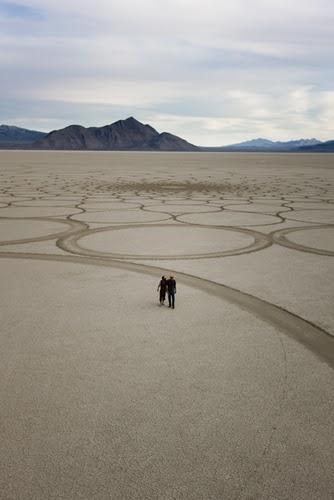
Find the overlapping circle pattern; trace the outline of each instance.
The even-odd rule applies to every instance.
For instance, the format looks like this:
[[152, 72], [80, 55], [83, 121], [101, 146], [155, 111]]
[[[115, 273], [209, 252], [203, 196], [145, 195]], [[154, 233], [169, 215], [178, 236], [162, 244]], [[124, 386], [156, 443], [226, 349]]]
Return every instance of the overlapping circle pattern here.
[[[330, 256], [334, 256], [334, 251], [327, 242], [322, 249], [321, 242], [315, 241], [314, 245], [295, 241], [291, 235], [321, 228], [321, 235], [334, 228], [334, 209], [332, 198], [322, 199], [295, 198], [291, 200], [251, 196], [241, 199], [221, 195], [217, 198], [217, 193], [202, 193], [200, 197], [195, 191], [193, 198], [189, 193], [165, 194], [138, 192], [131, 195], [116, 193], [109, 195], [94, 193], [89, 194], [73, 193], [69, 195], [58, 193], [29, 196], [27, 192], [4, 193], [0, 198], [0, 220], [41, 222], [41, 229], [48, 221], [69, 226], [64, 231], [50, 232], [29, 237], [0, 240], [0, 245], [22, 244], [54, 239], [64, 251], [78, 254], [100, 256], [118, 259], [196, 259], [232, 256], [261, 250], [275, 243], [294, 250]], [[121, 252], [114, 251], [112, 239], [108, 239], [105, 248], [98, 249], [87, 246], [88, 237], [102, 233], [118, 235], [117, 231], [123, 230], [129, 231], [138, 227], [169, 228], [172, 223], [177, 238], [181, 226], [185, 232], [191, 227], [209, 229], [216, 235], [217, 230], [221, 232], [222, 243], [238, 234], [248, 238], [243, 245], [236, 244], [234, 248], [215, 248], [212, 252], [202, 251], [170, 253], [156, 252], [152, 241], [150, 250], [141, 254], [136, 251], [136, 245], [129, 241], [129, 248]], [[194, 241], [194, 247], [198, 248], [199, 241]], [[285, 227], [285, 223], [293, 224], [293, 227]], [[268, 232], [271, 225], [274, 229]], [[303, 224], [300, 228], [296, 223]]]

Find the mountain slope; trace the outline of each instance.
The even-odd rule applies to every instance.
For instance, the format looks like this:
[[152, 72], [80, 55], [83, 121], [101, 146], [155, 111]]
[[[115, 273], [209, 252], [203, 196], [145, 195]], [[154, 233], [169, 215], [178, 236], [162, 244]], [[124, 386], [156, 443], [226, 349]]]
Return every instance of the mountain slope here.
[[42, 132], [27, 129], [14, 126], [4, 125], [0, 125], [0, 148], [18, 148], [29, 147], [33, 143], [38, 140], [43, 138], [46, 134]]
[[34, 143], [33, 147], [40, 149], [83, 150], [120, 150], [165, 151], [196, 151], [200, 149], [180, 138], [167, 133], [160, 134], [153, 128], [140, 122], [134, 118], [131, 117], [125, 120], [120, 120], [112, 124], [101, 127], [91, 127], [87, 128], [77, 125], [72, 125], [63, 129], [50, 132], [48, 135]]
[[200, 148], [191, 144], [185, 140], [179, 137], [169, 133], [163, 132], [157, 136], [153, 137], [149, 143], [149, 147], [153, 150], [164, 151], [198, 151]]

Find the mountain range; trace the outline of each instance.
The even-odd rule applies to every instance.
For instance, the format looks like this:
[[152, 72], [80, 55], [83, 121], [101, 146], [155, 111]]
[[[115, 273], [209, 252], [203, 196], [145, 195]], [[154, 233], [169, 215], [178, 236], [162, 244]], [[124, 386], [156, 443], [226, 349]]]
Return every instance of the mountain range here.
[[316, 152], [323, 153], [330, 152], [334, 152], [334, 140], [329, 140], [331, 141], [322, 142], [317, 144], [313, 146], [306, 145], [300, 148], [300, 151], [305, 152]]
[[273, 141], [261, 138], [221, 147], [202, 147], [194, 145], [179, 137], [167, 132], [158, 133], [152, 126], [140, 122], [134, 118], [130, 117], [101, 127], [85, 127], [78, 125], [73, 125], [47, 133], [6, 125], [0, 125], [0, 149], [31, 149], [74, 150], [105, 150], [110, 151], [114, 150], [135, 151], [178, 151], [211, 152], [334, 152], [334, 140], [325, 142], [314, 139], [302, 139], [290, 141]]
[[286, 152], [297, 151], [304, 147], [312, 147], [321, 144], [321, 141], [313, 138], [311, 139], [303, 139], [288, 141], [272, 141], [267, 139], [261, 138], [251, 140], [226, 146], [215, 148], [207, 148], [209, 149], [213, 149], [221, 151], [237, 151], [241, 152], [244, 151], [250, 152], [254, 151], [256, 152], [260, 151], [281, 152], [279, 151]]
[[31, 130], [14, 126], [4, 125], [0, 125], [0, 148], [20, 148], [29, 147], [36, 141], [43, 138], [46, 134], [42, 132]]

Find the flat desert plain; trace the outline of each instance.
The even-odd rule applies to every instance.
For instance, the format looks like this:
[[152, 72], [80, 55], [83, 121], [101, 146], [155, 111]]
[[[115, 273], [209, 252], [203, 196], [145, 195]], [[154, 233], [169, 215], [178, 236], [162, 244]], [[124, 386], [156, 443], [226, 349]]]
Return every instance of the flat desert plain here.
[[[334, 495], [334, 410], [334, 314], [334, 156], [326, 154], [110, 153], [1, 151], [0, 156], [0, 264], [1, 268], [0, 431], [0, 497], [6, 500], [85, 499], [287, 499], [332, 499]], [[177, 282], [176, 309], [159, 306], [157, 288], [161, 275], [174, 275]]]

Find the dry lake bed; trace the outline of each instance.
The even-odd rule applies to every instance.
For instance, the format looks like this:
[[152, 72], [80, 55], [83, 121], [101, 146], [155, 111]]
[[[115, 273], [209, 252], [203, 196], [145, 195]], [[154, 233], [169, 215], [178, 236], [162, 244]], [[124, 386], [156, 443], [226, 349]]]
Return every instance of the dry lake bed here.
[[[1, 268], [0, 393], [0, 498], [5, 500], [92, 499], [264, 499], [332, 499], [334, 495], [334, 369], [334, 154], [113, 153], [0, 151], [0, 264]], [[176, 310], [159, 306], [156, 290], [161, 274], [177, 277]]]

